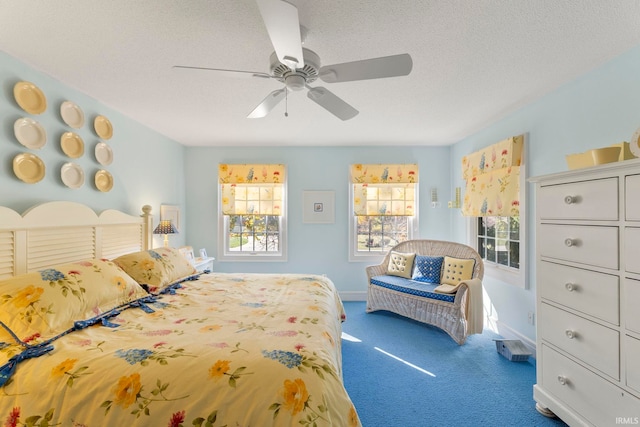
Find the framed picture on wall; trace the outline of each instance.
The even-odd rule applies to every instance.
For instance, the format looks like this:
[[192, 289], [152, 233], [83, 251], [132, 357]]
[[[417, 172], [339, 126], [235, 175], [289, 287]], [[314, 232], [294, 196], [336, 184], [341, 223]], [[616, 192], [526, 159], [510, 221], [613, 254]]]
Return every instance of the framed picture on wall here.
[[327, 224], [334, 223], [335, 219], [335, 206], [334, 208], [335, 195], [335, 191], [303, 191], [303, 223], [308, 223]]
[[180, 214], [179, 207], [174, 205], [166, 205], [162, 204], [160, 208], [160, 220], [171, 220], [176, 229], [180, 232]]

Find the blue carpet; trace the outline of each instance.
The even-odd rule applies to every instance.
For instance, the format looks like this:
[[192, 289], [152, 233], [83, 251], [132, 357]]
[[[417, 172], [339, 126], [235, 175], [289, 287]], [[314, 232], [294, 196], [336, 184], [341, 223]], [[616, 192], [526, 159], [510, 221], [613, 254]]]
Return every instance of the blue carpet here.
[[482, 335], [471, 335], [463, 346], [459, 346], [444, 332], [436, 328], [386, 312], [365, 313], [365, 302], [344, 302], [347, 318], [342, 331], [348, 335], [343, 341], [343, 371], [345, 386], [357, 410], [364, 427], [487, 426], [566, 426], [560, 419], [549, 419], [536, 412], [532, 386], [536, 383], [535, 360], [530, 357], [530, 362], [512, 362], [497, 353], [494, 339], [500, 337], [486, 330]]

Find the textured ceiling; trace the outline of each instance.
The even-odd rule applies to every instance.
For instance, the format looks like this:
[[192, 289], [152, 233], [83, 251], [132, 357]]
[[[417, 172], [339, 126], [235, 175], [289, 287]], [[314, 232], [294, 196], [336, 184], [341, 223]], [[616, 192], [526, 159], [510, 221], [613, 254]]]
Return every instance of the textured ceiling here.
[[640, 1], [572, 0], [290, 0], [299, 9], [300, 23], [309, 30], [305, 46], [319, 54], [324, 65], [409, 52], [413, 59], [413, 72], [406, 77], [328, 84], [322, 84], [361, 112], [354, 119], [342, 122], [308, 99], [302, 91], [288, 95], [288, 118], [283, 101], [264, 119], [246, 119], [247, 114], [270, 92], [281, 87], [279, 81], [254, 78], [237, 78], [213, 72], [173, 69], [176, 64], [253, 71], [269, 72], [269, 57], [273, 49], [254, 0], [57, 0], [1, 0], [0, 5], [0, 50], [187, 146], [334, 145], [444, 145], [454, 143], [640, 43]]

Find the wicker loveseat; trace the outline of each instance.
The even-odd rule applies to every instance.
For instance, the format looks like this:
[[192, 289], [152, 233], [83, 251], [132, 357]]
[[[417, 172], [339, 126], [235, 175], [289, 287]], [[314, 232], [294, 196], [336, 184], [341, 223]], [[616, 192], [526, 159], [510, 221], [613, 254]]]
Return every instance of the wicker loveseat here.
[[[386, 310], [425, 323], [435, 326], [445, 331], [460, 345], [464, 344], [467, 336], [476, 333], [483, 333], [482, 279], [485, 265], [476, 250], [466, 245], [453, 242], [430, 240], [408, 240], [397, 245], [390, 250], [379, 265], [370, 266], [366, 268], [368, 279], [367, 312]], [[436, 257], [448, 257], [457, 259], [474, 260], [472, 266], [472, 279], [460, 281], [454, 292], [441, 293], [438, 289], [439, 283], [426, 283], [389, 274], [389, 262], [392, 254], [413, 254], [417, 256]], [[449, 290], [454, 288], [449, 285]]]

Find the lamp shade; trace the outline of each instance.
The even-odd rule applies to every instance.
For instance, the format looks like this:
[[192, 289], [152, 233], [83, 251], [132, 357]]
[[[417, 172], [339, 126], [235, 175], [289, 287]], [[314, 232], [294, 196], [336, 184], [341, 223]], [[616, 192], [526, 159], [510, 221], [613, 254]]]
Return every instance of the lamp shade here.
[[179, 232], [178, 231], [170, 220], [161, 220], [160, 222], [154, 230], [153, 233], [156, 234], [176, 234]]

